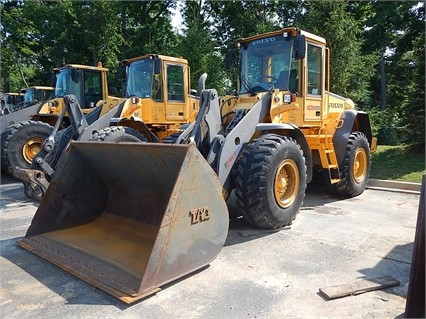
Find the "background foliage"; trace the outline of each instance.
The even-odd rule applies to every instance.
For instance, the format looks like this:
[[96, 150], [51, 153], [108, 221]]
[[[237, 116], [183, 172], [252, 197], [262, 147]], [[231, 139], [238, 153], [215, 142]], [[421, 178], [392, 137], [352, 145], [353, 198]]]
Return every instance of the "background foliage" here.
[[[331, 91], [353, 99], [359, 109], [367, 110], [371, 114], [373, 128], [381, 144], [421, 144], [424, 153], [425, 125], [425, 14], [424, 3], [415, 1], [353, 1], [333, 0], [315, 1], [305, 0], [283, 1], [200, 1], [81, 1], [63, 0], [53, 1], [33, 0], [21, 1], [0, 0], [1, 18], [1, 92], [14, 92], [31, 85], [51, 85], [51, 69], [70, 63], [96, 65], [99, 60], [110, 69], [110, 81], [113, 85], [115, 70], [121, 60], [148, 53], [181, 56], [187, 59], [191, 67], [192, 88], [197, 88], [198, 77], [204, 72], [208, 73], [207, 86], [216, 88], [221, 95], [234, 87], [236, 73], [224, 71], [224, 57], [227, 47], [234, 39], [279, 29], [288, 26], [296, 26], [326, 38], [331, 51]], [[173, 10], [178, 10], [184, 19], [179, 29], [172, 28]]]

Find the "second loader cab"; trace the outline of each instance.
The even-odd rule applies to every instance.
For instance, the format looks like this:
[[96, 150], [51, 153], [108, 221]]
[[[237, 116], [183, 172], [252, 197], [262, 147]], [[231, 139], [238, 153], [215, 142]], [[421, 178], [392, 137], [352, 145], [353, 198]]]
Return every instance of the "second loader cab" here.
[[55, 69], [57, 73], [55, 92], [55, 97], [60, 98], [70, 94], [75, 95], [79, 101], [83, 109], [89, 109], [95, 107], [98, 101], [103, 100], [104, 94], [105, 96], [102, 78], [103, 75], [101, 71], [107, 72], [107, 69], [102, 68], [102, 70], [98, 67], [95, 69], [84, 67], [79, 67], [78, 65], [72, 66], [70, 65], [63, 68]]
[[152, 54], [145, 55], [123, 61], [122, 64], [126, 71], [126, 80], [124, 88], [125, 96], [133, 103], [128, 103], [124, 107], [120, 117], [127, 118], [134, 116], [139, 117], [160, 140], [177, 131], [181, 125], [193, 122], [199, 108], [199, 98], [193, 94], [190, 84], [190, 70], [187, 60], [181, 58]]

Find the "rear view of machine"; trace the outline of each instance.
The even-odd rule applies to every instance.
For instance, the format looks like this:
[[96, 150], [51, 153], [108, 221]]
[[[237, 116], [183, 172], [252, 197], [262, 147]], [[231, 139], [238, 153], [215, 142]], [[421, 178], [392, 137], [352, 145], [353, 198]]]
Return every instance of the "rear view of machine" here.
[[[295, 28], [286, 28], [277, 31], [238, 40], [233, 42], [240, 55], [239, 87], [234, 95], [219, 97], [215, 89], [200, 90], [200, 109], [194, 121], [176, 138], [175, 143], [131, 143], [71, 142], [61, 158], [44, 197], [25, 237], [19, 245], [48, 260], [86, 281], [127, 302], [146, 296], [169, 280], [181, 277], [199, 268], [218, 254], [227, 234], [228, 213], [225, 201], [234, 190], [241, 213], [255, 228], [278, 229], [293, 222], [303, 203], [306, 186], [317, 174], [324, 176], [326, 184], [340, 196], [350, 197], [359, 195], [364, 191], [368, 178], [370, 163], [370, 152], [375, 150], [375, 140], [372, 135], [367, 113], [356, 111], [351, 100], [329, 92], [329, 57], [325, 39]], [[141, 233], [136, 233], [130, 225], [138, 225], [143, 234], [152, 234], [153, 249], [146, 249]], [[151, 269], [171, 271], [173, 275], [158, 281], [158, 273], [146, 272]], [[136, 269], [147, 269], [130, 284], [120, 277], [136, 274]], [[139, 256], [142, 250], [149, 260], [142, 263], [134, 256]], [[87, 257], [88, 262], [82, 262], [81, 256]], [[108, 244], [105, 234], [113, 241]]]

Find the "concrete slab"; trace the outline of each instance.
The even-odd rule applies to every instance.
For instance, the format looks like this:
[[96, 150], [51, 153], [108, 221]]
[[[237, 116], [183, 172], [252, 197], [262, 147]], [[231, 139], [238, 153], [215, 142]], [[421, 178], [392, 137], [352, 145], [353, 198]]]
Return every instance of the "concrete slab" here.
[[[309, 186], [302, 210], [292, 225], [279, 232], [255, 230], [241, 219], [232, 220], [226, 243], [221, 252], [209, 267], [165, 287], [159, 293], [132, 305], [128, 306], [31, 253], [18, 247], [15, 242], [23, 237], [39, 204], [26, 199], [21, 184], [15, 181], [2, 179], [0, 190], [0, 267], [1, 271], [0, 294], [0, 318], [7, 318], [167, 318], [328, 318], [402, 318], [405, 308], [418, 207], [420, 197], [415, 194], [367, 189], [361, 196], [343, 200], [332, 196], [318, 187]], [[320, 295], [318, 288], [348, 283], [361, 278], [372, 278], [390, 275], [402, 283], [398, 286], [334, 300], [327, 300]], [[235, 200], [232, 196], [228, 203], [231, 211], [237, 215]]]
[[416, 194], [420, 194], [421, 188], [421, 183], [416, 183], [397, 181], [387, 180], [369, 179], [367, 186], [367, 188], [372, 189], [391, 191], [398, 192], [404, 192]]

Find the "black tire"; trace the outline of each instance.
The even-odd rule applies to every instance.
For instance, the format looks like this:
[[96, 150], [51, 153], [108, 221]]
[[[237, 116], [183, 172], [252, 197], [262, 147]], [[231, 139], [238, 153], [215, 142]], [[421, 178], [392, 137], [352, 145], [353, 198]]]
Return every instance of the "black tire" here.
[[172, 134], [163, 138], [162, 143], [167, 144], [175, 144], [177, 140], [180, 136], [183, 133], [181, 132], [175, 132], [177, 133], [172, 133]]
[[51, 125], [43, 122], [29, 120], [31, 121], [25, 121], [14, 124], [5, 130], [2, 135], [1, 145], [2, 155], [1, 154], [2, 169], [7, 170], [12, 167], [29, 168], [31, 167], [32, 160], [40, 150], [43, 142], [50, 134], [53, 128]]
[[90, 139], [90, 141], [118, 142], [147, 142], [146, 138], [143, 134], [136, 130], [129, 127], [119, 126], [114, 127], [108, 127], [100, 130], [94, 133]]
[[345, 152], [345, 156], [340, 168], [340, 182], [336, 183], [331, 186], [334, 193], [345, 198], [355, 197], [363, 193], [367, 184], [370, 170], [371, 160], [368, 140], [364, 134], [360, 132], [353, 132], [349, 137]]
[[[266, 229], [276, 229], [291, 224], [302, 206], [306, 188], [306, 166], [303, 152], [297, 142], [292, 138], [271, 134], [266, 134], [247, 145], [238, 163], [236, 171], [235, 190], [238, 205], [246, 219], [256, 227]], [[278, 179], [282, 184], [277, 183]]]

